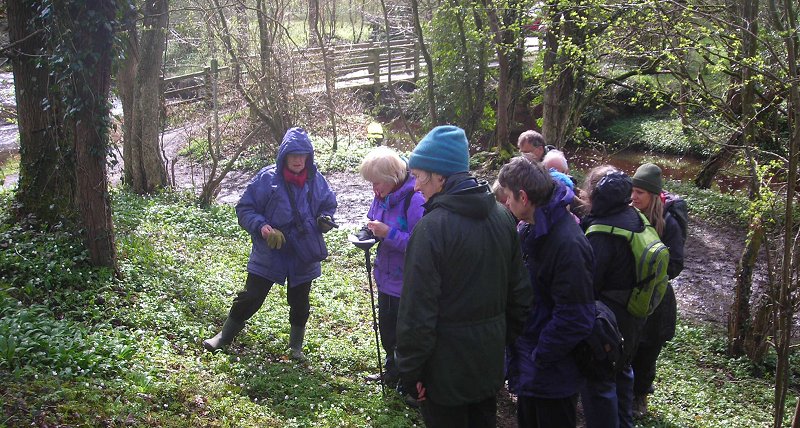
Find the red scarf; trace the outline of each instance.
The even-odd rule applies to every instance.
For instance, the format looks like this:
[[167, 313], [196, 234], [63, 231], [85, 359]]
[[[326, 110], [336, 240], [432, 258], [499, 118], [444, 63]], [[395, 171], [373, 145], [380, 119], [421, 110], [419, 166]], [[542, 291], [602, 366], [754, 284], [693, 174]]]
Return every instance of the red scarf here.
[[296, 174], [290, 171], [289, 169], [284, 167], [283, 170], [283, 177], [287, 182], [295, 185], [300, 188], [303, 187], [307, 179], [308, 173], [308, 169], [304, 168], [300, 173]]

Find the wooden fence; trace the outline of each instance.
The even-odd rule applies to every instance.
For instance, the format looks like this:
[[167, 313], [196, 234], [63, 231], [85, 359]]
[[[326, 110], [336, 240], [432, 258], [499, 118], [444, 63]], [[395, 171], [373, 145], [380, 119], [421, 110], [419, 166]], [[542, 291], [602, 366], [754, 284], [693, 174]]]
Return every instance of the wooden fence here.
[[[413, 39], [395, 39], [388, 41], [370, 42], [342, 45], [332, 45], [321, 48], [303, 48], [294, 53], [306, 64], [309, 71], [305, 76], [308, 92], [321, 92], [325, 90], [325, 70], [323, 56], [323, 52], [332, 66], [335, 85], [336, 89], [363, 87], [372, 87], [376, 90], [391, 79], [393, 81], [414, 81], [424, 74], [420, 67], [421, 60], [417, 42]], [[207, 99], [211, 96], [211, 67], [205, 67], [202, 71], [170, 77], [164, 79], [164, 94], [170, 105]], [[220, 67], [220, 71], [228, 70], [228, 67]]]
[[[325, 47], [325, 54], [332, 66], [337, 88], [372, 86], [379, 87], [382, 83], [389, 82], [390, 75], [393, 81], [403, 80], [417, 81], [421, 74], [420, 65], [421, 61], [419, 49], [415, 39], [394, 39], [389, 41], [372, 42], [344, 45], [333, 45]], [[303, 56], [313, 63], [317, 64], [318, 75], [314, 76], [320, 81], [324, 81], [323, 48], [307, 48], [302, 51]]]

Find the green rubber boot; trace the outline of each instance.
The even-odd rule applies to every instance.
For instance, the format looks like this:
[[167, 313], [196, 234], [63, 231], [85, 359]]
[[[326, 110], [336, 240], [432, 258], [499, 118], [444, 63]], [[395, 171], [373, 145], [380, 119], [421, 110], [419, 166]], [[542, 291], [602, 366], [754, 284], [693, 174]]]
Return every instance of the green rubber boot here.
[[211, 338], [203, 341], [202, 344], [205, 349], [211, 352], [215, 351], [230, 344], [238, 333], [243, 329], [245, 323], [241, 323], [228, 317], [225, 322], [222, 329], [218, 334]]
[[291, 358], [300, 361], [305, 361], [306, 359], [302, 351], [303, 344], [304, 340], [305, 330], [305, 326], [298, 326], [292, 325], [290, 331], [290, 341], [289, 339], [290, 354]]

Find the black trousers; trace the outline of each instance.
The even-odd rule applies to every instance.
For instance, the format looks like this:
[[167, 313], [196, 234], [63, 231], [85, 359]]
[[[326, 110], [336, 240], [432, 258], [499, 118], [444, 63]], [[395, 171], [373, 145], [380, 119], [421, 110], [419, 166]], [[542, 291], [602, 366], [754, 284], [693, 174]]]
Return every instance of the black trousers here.
[[492, 397], [479, 402], [457, 406], [445, 406], [436, 404], [429, 399], [420, 402], [420, 410], [427, 428], [492, 428], [496, 427], [496, 413], [497, 409], [496, 396]]
[[631, 363], [634, 373], [634, 384], [633, 391], [635, 396], [640, 396], [649, 394], [653, 392], [653, 383], [656, 376], [656, 363], [665, 342], [660, 341], [654, 344], [640, 343], [636, 353]]
[[[235, 298], [229, 313], [229, 317], [241, 323], [245, 322], [253, 316], [261, 307], [271, 288], [274, 283], [260, 276], [250, 273], [248, 273], [244, 290], [240, 291]], [[309, 298], [311, 282], [309, 282], [292, 287], [287, 282], [287, 302], [290, 307], [290, 325], [304, 327], [310, 315], [310, 305]]]
[[551, 428], [560, 428], [575, 427], [577, 422], [576, 416], [577, 408], [577, 394], [566, 398], [556, 399], [548, 399], [532, 397], [519, 396], [517, 401], [518, 415], [518, 423], [519, 427]]
[[378, 298], [379, 322], [379, 328], [381, 343], [385, 353], [385, 376], [388, 381], [395, 381], [399, 379], [399, 371], [394, 358], [394, 353], [396, 346], [396, 334], [398, 313], [400, 298], [379, 292]]

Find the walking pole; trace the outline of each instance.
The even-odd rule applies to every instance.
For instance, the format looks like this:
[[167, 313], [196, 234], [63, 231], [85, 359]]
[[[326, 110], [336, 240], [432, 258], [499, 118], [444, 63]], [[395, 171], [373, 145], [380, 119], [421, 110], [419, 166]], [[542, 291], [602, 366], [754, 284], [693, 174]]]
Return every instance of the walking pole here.
[[377, 365], [379, 370], [382, 395], [385, 396], [383, 365], [381, 361], [381, 357], [379, 335], [379, 328], [376, 313], [372, 277], [371, 272], [370, 249], [376, 242], [375, 238], [361, 239], [352, 234], [348, 236], [349, 241], [359, 248], [365, 250], [365, 265], [369, 283], [372, 314], [373, 324], [373, 328], [375, 336], [377, 360]]
[[370, 296], [372, 309], [373, 327], [375, 336], [377, 356], [377, 365], [379, 370], [382, 395], [385, 396], [383, 365], [381, 361], [381, 357], [379, 337], [379, 328], [376, 313], [372, 278], [371, 273], [370, 251], [366, 248], [365, 253], [365, 262], [368, 279], [370, 290]]

